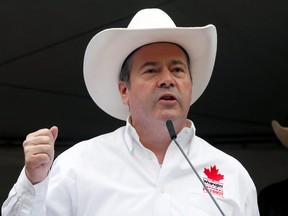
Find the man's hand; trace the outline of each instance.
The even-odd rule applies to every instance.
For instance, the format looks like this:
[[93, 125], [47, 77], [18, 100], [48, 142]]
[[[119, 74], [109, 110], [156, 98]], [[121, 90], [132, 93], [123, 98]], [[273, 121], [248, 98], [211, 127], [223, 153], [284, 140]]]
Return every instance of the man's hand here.
[[54, 126], [49, 129], [41, 129], [35, 132], [28, 134], [25, 141], [23, 143], [24, 152], [25, 160], [25, 169], [26, 175], [32, 184], [38, 183], [42, 181], [46, 178], [51, 167], [52, 163], [54, 159], [54, 144], [58, 134], [58, 127]]

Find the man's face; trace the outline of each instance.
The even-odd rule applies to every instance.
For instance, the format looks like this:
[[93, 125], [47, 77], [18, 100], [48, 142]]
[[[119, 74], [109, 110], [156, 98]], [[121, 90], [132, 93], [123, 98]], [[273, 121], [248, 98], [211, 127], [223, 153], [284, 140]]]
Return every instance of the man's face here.
[[169, 119], [174, 120], [181, 118], [182, 120], [186, 119], [190, 108], [192, 83], [186, 57], [182, 49], [177, 45], [169, 43], [156, 43], [152, 44], [146, 45], [136, 51], [131, 57], [130, 89], [124, 82], [119, 81], [119, 87], [123, 103], [129, 106], [132, 118], [132, 122], [142, 122], [146, 120], [165, 120]]

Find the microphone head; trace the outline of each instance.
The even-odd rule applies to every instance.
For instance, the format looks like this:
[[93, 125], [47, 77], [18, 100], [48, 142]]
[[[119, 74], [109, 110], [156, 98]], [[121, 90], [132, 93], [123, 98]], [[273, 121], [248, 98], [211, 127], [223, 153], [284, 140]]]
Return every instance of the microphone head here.
[[170, 136], [172, 140], [177, 138], [177, 135], [174, 128], [173, 123], [171, 120], [167, 120], [166, 123], [167, 128]]

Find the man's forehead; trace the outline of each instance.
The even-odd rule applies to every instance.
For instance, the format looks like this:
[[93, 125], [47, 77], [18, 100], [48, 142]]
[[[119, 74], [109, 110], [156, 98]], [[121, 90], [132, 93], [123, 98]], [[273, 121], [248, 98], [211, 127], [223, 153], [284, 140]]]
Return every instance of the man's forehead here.
[[[130, 54], [131, 60], [134, 62], [142, 61], [143, 62], [148, 62], [145, 64], [157, 64], [157, 63], [160, 59], [161, 61], [166, 58], [166, 60], [170, 62], [172, 64], [177, 64], [177, 63], [190, 65], [190, 62], [189, 57], [187, 53], [182, 47], [177, 44], [168, 42], [158, 42], [156, 43], [147, 44], [143, 46], [142, 46], [134, 51]], [[185, 58], [185, 61], [183, 61], [183, 58]]]

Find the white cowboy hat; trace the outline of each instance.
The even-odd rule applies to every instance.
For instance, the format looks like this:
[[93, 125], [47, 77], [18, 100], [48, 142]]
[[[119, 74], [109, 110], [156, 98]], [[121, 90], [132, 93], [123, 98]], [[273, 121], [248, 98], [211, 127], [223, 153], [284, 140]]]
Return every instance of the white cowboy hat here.
[[211, 77], [215, 61], [217, 41], [217, 35], [215, 26], [209, 25], [202, 27], [176, 27], [172, 19], [161, 9], [141, 9], [133, 18], [127, 28], [113, 28], [104, 30], [95, 35], [89, 43], [86, 49], [84, 59], [84, 78], [86, 86], [90, 95], [94, 101], [103, 111], [116, 118], [122, 120], [126, 120], [129, 114], [128, 106], [123, 104], [120, 95], [118, 88], [118, 79], [121, 67], [124, 61], [129, 54], [136, 49], [144, 45], [156, 42], [169, 42], [177, 44], [184, 48], [188, 54], [191, 62], [191, 69], [193, 81], [191, 105], [199, 98], [206, 88]]
[[271, 122], [273, 130], [277, 137], [284, 146], [288, 148], [288, 127], [285, 127], [281, 126], [277, 120], [272, 120], [272, 122]]

